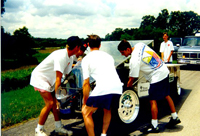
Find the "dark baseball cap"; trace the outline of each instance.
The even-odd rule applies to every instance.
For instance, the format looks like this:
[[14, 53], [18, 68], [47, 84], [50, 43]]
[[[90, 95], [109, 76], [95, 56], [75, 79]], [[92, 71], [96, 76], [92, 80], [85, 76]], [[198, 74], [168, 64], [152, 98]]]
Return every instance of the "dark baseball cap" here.
[[80, 50], [84, 51], [83, 52], [87, 49], [88, 45], [88, 43], [83, 43], [81, 46]]
[[67, 39], [67, 43], [68, 49], [72, 50], [73, 49], [77, 46], [81, 46], [82, 43], [81, 42], [80, 38], [77, 36], [72, 36]]

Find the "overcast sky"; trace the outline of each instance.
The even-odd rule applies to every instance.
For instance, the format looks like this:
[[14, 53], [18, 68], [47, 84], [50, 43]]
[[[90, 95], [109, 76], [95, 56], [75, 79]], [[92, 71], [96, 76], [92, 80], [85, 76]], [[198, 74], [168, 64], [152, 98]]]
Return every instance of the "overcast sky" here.
[[66, 39], [70, 36], [75, 35], [79, 36], [81, 38], [86, 38], [88, 34], [96, 34], [103, 38], [104, 38], [106, 34], [110, 33], [116, 29], [114, 28], [138, 28], [140, 25], [142, 17], [146, 15], [152, 15], [157, 17], [159, 13], [163, 9], [167, 9], [171, 14], [171, 11], [189, 11], [191, 10], [200, 15], [200, 0], [134, 0], [6, 0], [5, 5], [5, 12], [1, 20], [1, 24], [4, 28], [6, 32], [13, 34], [14, 31], [25, 26], [28, 28], [30, 34], [35, 37], [48, 38], [48, 37], [55, 38], [59, 38]]

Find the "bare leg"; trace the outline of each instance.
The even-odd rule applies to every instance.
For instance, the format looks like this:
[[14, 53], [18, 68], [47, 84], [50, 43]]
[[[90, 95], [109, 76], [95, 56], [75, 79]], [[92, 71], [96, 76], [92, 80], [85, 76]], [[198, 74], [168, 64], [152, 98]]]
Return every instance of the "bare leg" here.
[[152, 119], [157, 119], [158, 110], [157, 105], [157, 104], [156, 100], [150, 100], [151, 108]]
[[56, 102], [57, 103], [56, 97], [54, 97], [54, 101], [53, 105], [52, 110], [54, 117], [55, 121], [60, 121], [60, 116], [59, 115], [60, 113], [58, 109], [57, 108]]
[[45, 105], [43, 109], [41, 111], [39, 119], [39, 123], [40, 125], [44, 125], [51, 109], [52, 109], [54, 101], [53, 102], [53, 98], [50, 92], [45, 92], [41, 93], [40, 91], [40, 94], [42, 97], [45, 103]]
[[175, 105], [174, 107], [174, 103], [170, 96], [169, 95], [165, 97], [168, 103], [172, 113], [176, 112]]
[[102, 134], [106, 134], [110, 124], [111, 118], [111, 110], [104, 109], [104, 113], [103, 122]]
[[88, 135], [89, 136], [95, 136], [94, 128], [94, 124], [92, 116], [93, 112], [97, 110], [97, 108], [90, 107], [85, 105], [83, 105], [82, 108], [82, 113], [85, 125]]

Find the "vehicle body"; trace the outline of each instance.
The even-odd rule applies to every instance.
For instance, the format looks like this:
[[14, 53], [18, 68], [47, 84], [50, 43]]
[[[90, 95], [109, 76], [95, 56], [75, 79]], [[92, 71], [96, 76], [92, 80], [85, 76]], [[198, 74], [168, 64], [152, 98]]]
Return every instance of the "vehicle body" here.
[[[150, 84], [141, 74], [138, 78], [138, 80], [133, 83], [133, 88], [126, 90], [126, 85], [128, 80], [129, 74], [129, 64], [128, 62], [130, 58], [130, 56], [126, 57], [121, 55], [122, 54], [118, 51], [117, 47], [120, 42], [121, 41], [103, 41], [102, 43], [101, 41], [101, 46], [100, 50], [104, 51], [111, 55], [114, 58], [116, 70], [121, 80], [124, 84], [124, 88], [123, 93], [120, 98], [119, 103], [118, 114], [121, 120], [125, 123], [130, 123], [134, 121], [138, 115], [139, 113], [139, 98], [145, 97], [148, 96], [148, 91]], [[81, 95], [80, 91], [82, 90], [83, 77], [82, 76], [82, 70], [79, 64], [72, 69], [71, 75], [76, 75], [72, 78], [71, 78], [67, 79], [67, 83], [64, 88], [67, 88], [67, 94], [68, 93], [70, 89], [80, 90], [75, 92]], [[174, 94], [180, 94], [180, 65], [182, 64], [167, 64], [168, 67], [170, 71], [170, 78], [169, 82], [173, 84], [173, 88]], [[137, 43], [142, 42], [148, 45], [152, 45], [153, 47], [153, 40], [133, 40], [128, 42], [132, 45], [132, 47]], [[93, 88], [95, 81], [91, 78], [90, 83], [92, 87]], [[79, 101], [77, 102], [82, 102], [82, 97], [79, 97]], [[89, 48], [86, 52], [86, 54], [89, 53]], [[70, 108], [70, 104], [69, 106], [65, 109]], [[75, 82], [69, 80], [73, 79]], [[79, 85], [73, 85], [75, 83]], [[79, 103], [80, 105], [81, 108], [81, 103]], [[71, 98], [73, 97], [71, 94]], [[72, 110], [74, 109], [73, 107]]]
[[182, 38], [180, 37], [172, 37], [171, 36], [170, 41], [172, 41], [174, 49], [173, 54], [173, 60], [177, 60], [177, 54], [178, 50], [182, 44]]
[[187, 36], [183, 39], [183, 43], [182, 45], [178, 50], [177, 59], [178, 57], [178, 63], [183, 64], [193, 64], [200, 65], [200, 36]]

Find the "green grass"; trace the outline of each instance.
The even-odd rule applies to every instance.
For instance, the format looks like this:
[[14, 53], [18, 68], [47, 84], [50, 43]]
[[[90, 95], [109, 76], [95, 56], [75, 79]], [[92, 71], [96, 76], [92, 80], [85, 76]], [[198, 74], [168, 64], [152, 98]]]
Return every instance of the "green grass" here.
[[26, 77], [30, 75], [34, 68], [34, 67], [31, 68], [30, 66], [30, 68], [20, 69], [15, 70], [11, 70], [4, 72], [1, 73], [1, 80], [4, 81], [4, 79], [8, 78], [9, 79], [15, 78], [16, 79], [20, 79]]
[[47, 57], [50, 53], [36, 53], [36, 54], [32, 56], [36, 58], [37, 58], [37, 59], [39, 63], [42, 62], [43, 59]]
[[1, 92], [8, 92], [8, 91], [16, 89], [25, 87], [25, 86], [29, 85], [31, 72], [33, 71], [34, 67], [30, 67], [30, 68], [21, 69], [5, 71], [1, 73]]
[[[44, 104], [44, 102], [38, 91], [34, 91], [33, 87], [29, 85], [31, 72], [36, 67], [34, 66], [29, 66], [27, 67], [21, 67], [17, 69], [7, 70], [1, 71], [1, 85], [4, 89], [1, 94], [1, 128], [5, 128], [12, 125], [23, 122], [32, 118], [38, 117], [42, 108], [43, 108]], [[39, 52], [33, 56], [37, 58], [39, 63], [45, 58], [53, 51], [57, 49], [58, 48], [49, 48], [45, 50], [38, 50]]]
[[1, 94], [1, 127], [3, 128], [9, 126], [28, 120], [28, 119], [38, 117], [42, 108], [43, 108], [44, 104], [43, 100], [39, 93], [40, 92], [34, 91], [33, 87], [29, 85], [30, 86], [25, 87], [22, 89], [14, 90], [7, 92]]

